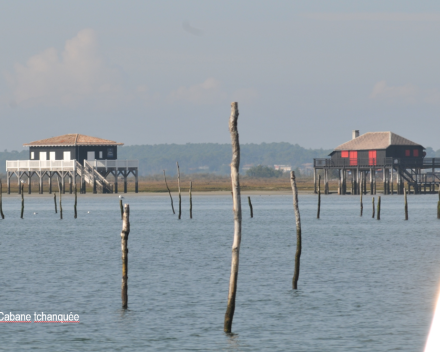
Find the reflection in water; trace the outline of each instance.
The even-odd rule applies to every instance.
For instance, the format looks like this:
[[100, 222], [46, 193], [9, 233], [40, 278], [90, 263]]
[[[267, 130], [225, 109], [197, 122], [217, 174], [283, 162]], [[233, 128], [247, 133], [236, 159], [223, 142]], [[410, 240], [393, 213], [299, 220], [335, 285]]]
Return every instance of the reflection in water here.
[[425, 352], [436, 352], [440, 351], [440, 296], [439, 294], [436, 306], [435, 311], [430, 330], [425, 348]]

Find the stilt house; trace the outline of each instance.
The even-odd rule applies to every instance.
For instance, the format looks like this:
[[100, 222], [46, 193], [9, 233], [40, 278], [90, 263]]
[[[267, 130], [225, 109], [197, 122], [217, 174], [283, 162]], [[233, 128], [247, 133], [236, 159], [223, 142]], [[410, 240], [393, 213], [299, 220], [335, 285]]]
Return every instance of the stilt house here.
[[[44, 178], [48, 180], [50, 194], [52, 190], [53, 175], [60, 179], [64, 194], [66, 178], [69, 182], [70, 193], [72, 193], [72, 183], [76, 186], [77, 177], [80, 177], [80, 192], [85, 193], [87, 183], [93, 187], [93, 193], [118, 193], [118, 176], [124, 176], [124, 192], [127, 193], [127, 176], [131, 173], [135, 178], [135, 192], [138, 192], [138, 160], [117, 160], [117, 147], [124, 144], [109, 140], [78, 134], [68, 134], [23, 144], [29, 148], [29, 160], [6, 161], [8, 192], [10, 194], [10, 178], [16, 174], [19, 184], [24, 177], [28, 182], [28, 193], [31, 193], [31, 180], [34, 175], [39, 176], [39, 193], [43, 193]], [[106, 179], [110, 175], [114, 176], [114, 184]]]
[[[426, 158], [425, 147], [392, 132], [369, 132], [359, 136], [359, 130], [353, 130], [352, 140], [337, 146], [330, 154], [330, 158], [320, 159], [314, 159], [315, 193], [317, 188], [316, 181], [317, 170], [324, 169], [324, 193], [329, 194], [328, 184], [329, 170], [337, 170], [338, 176], [338, 194], [347, 194], [347, 174], [351, 178], [351, 194], [367, 193], [367, 179], [369, 178], [371, 194], [375, 194], [376, 182], [376, 174], [379, 170], [383, 176], [384, 194], [394, 194], [393, 186], [394, 174], [397, 179], [397, 194], [403, 193], [404, 182], [408, 182], [408, 187], [413, 187], [415, 193], [421, 193], [422, 187], [426, 193], [426, 187], [431, 192], [435, 190], [435, 185], [440, 183], [440, 175], [435, 173], [435, 168], [440, 167], [440, 159], [432, 158]], [[422, 175], [422, 169], [432, 169], [432, 172], [426, 172]]]

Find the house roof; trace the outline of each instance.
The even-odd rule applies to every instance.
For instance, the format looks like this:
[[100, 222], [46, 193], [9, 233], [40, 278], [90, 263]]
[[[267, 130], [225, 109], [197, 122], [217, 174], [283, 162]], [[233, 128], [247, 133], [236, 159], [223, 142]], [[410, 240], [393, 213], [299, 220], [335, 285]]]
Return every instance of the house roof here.
[[80, 134], [66, 134], [59, 136], [50, 138], [36, 141], [25, 144], [23, 146], [77, 146], [98, 145], [123, 145], [123, 143], [118, 143], [114, 141], [84, 135]]
[[418, 146], [424, 148], [420, 145], [392, 132], [368, 132], [360, 136], [336, 147], [334, 151], [349, 150], [362, 150], [381, 149], [385, 149], [391, 146]]

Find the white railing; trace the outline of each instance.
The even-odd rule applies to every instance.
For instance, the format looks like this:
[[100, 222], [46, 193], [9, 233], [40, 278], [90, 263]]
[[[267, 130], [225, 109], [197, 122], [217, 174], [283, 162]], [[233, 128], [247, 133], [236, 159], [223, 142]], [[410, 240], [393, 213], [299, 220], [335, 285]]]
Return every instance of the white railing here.
[[63, 160], [15, 160], [13, 161], [6, 161], [6, 171], [74, 171], [76, 166], [76, 160], [71, 160], [67, 161]]
[[137, 160], [99, 160], [89, 161], [83, 160], [86, 166], [86, 162], [90, 167], [97, 168], [115, 168], [119, 169], [124, 168], [138, 168], [139, 166], [139, 161]]

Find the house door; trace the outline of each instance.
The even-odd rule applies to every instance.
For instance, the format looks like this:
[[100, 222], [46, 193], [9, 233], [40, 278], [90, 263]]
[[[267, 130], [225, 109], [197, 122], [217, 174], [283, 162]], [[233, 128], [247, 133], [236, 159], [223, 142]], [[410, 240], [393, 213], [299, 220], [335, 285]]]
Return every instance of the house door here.
[[50, 154], [49, 157], [50, 155], [50, 160], [56, 160], [56, 154], [54, 151], [49, 153]]
[[358, 161], [357, 158], [358, 156], [357, 151], [350, 151], [349, 154], [350, 165], [358, 165]]
[[71, 159], [71, 152], [69, 151], [64, 151], [63, 154], [63, 160], [68, 161], [72, 160]]
[[40, 152], [39, 155], [39, 160], [46, 161], [47, 159], [47, 153], [45, 152]]
[[370, 150], [369, 153], [369, 165], [376, 165], [377, 163], [377, 154], [376, 150]]
[[90, 161], [94, 161], [95, 159], [95, 152], [93, 151], [88, 151], [87, 154], [87, 160]]

